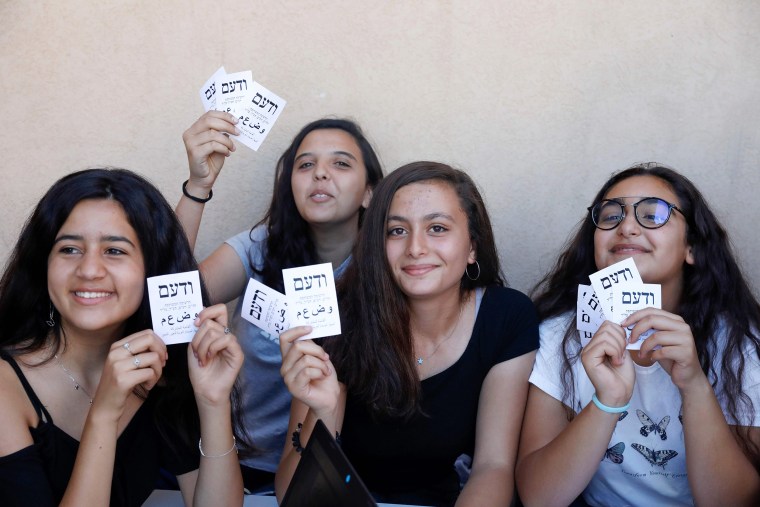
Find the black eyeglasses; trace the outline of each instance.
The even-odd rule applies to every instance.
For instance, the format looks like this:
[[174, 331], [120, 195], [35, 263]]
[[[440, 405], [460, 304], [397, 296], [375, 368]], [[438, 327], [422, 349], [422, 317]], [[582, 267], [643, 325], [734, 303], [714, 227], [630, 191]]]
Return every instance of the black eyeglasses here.
[[[646, 197], [635, 203], [631, 204], [637, 222], [643, 227], [649, 229], [658, 229], [667, 223], [674, 209], [684, 214], [676, 205], [655, 197]], [[624, 220], [626, 204], [617, 200], [605, 199], [588, 208], [591, 214], [591, 219], [596, 227], [603, 230], [610, 230], [615, 228]]]

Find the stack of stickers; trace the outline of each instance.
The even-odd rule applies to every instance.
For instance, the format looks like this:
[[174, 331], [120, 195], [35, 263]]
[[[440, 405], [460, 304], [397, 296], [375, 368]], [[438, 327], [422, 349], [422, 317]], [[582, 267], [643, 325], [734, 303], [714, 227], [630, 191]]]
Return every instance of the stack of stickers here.
[[[662, 305], [661, 300], [661, 286], [657, 284], [644, 284], [632, 257], [590, 275], [591, 285], [579, 284], [578, 290], [576, 326], [580, 333], [582, 347], [587, 345], [602, 323], [606, 320], [619, 324], [631, 314], [639, 310], [650, 307], [660, 309]], [[636, 350], [640, 349], [642, 342], [655, 331], [650, 329], [640, 335], [636, 342], [628, 344], [626, 348]], [[626, 334], [630, 337], [630, 329], [626, 329]]]
[[293, 326], [312, 326], [312, 331], [301, 339], [310, 339], [341, 334], [341, 330], [336, 291], [331, 263], [320, 264], [282, 270], [286, 294], [284, 295], [254, 279], [250, 279], [244, 297], [241, 312], [241, 316], [264, 331], [276, 336]]
[[227, 112], [236, 116], [239, 120], [237, 127], [242, 133], [232, 137], [254, 150], [258, 150], [277, 119], [286, 105], [286, 101], [253, 80], [251, 71], [246, 71], [227, 74], [224, 67], [220, 67], [207, 81], [200, 90], [200, 97], [206, 111], [215, 110]]

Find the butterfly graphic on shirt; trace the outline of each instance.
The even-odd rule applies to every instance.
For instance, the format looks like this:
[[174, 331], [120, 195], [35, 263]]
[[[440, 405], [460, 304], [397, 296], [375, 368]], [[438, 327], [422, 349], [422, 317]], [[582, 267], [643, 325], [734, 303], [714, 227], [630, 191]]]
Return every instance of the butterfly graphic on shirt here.
[[653, 466], [659, 466], [664, 469], [665, 465], [673, 458], [679, 454], [674, 450], [660, 450], [656, 451], [637, 443], [632, 443], [631, 446], [643, 456]]
[[623, 442], [619, 442], [610, 448], [606, 450], [602, 460], [607, 459], [613, 463], [617, 464], [621, 464], [624, 460], [623, 451], [624, 453], [625, 445]]
[[683, 405], [681, 405], [679, 412], [678, 419], [682, 426], [683, 424]]
[[639, 419], [643, 426], [641, 427], [640, 432], [642, 436], [647, 437], [650, 433], [659, 434], [662, 441], [667, 439], [666, 429], [670, 420], [670, 416], [666, 416], [657, 424], [645, 413], [637, 408], [636, 412]]
[[618, 419], [618, 422], [622, 421], [628, 415], [628, 411], [625, 411], [621, 413]]

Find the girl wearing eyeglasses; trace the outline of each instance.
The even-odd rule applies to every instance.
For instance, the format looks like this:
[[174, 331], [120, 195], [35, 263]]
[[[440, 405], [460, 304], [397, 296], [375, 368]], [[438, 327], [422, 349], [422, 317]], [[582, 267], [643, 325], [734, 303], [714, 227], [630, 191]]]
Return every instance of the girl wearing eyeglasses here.
[[[524, 505], [568, 505], [581, 494], [589, 505], [760, 505], [759, 447], [760, 443], [760, 308], [733, 257], [725, 231], [691, 181], [671, 169], [650, 165], [633, 167], [614, 175], [602, 187], [571, 242], [549, 274], [538, 285], [535, 301], [542, 319], [540, 348], [533, 371], [516, 472], [518, 490]], [[661, 284], [663, 309], [646, 308], [631, 315], [619, 325], [606, 320], [583, 349], [574, 322], [578, 284], [589, 284], [588, 275], [632, 256], [645, 283]], [[624, 348], [649, 329], [656, 330], [637, 351]], [[632, 330], [627, 341], [625, 328]]]

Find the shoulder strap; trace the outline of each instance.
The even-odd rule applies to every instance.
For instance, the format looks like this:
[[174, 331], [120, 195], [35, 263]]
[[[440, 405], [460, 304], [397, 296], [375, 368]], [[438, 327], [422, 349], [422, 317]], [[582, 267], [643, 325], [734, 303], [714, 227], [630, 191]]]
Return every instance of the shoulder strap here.
[[17, 375], [38, 416], [42, 422], [52, 422], [50, 415], [39, 399], [26, 378], [15, 360], [5, 351], [0, 351], [0, 358], [9, 363]]

